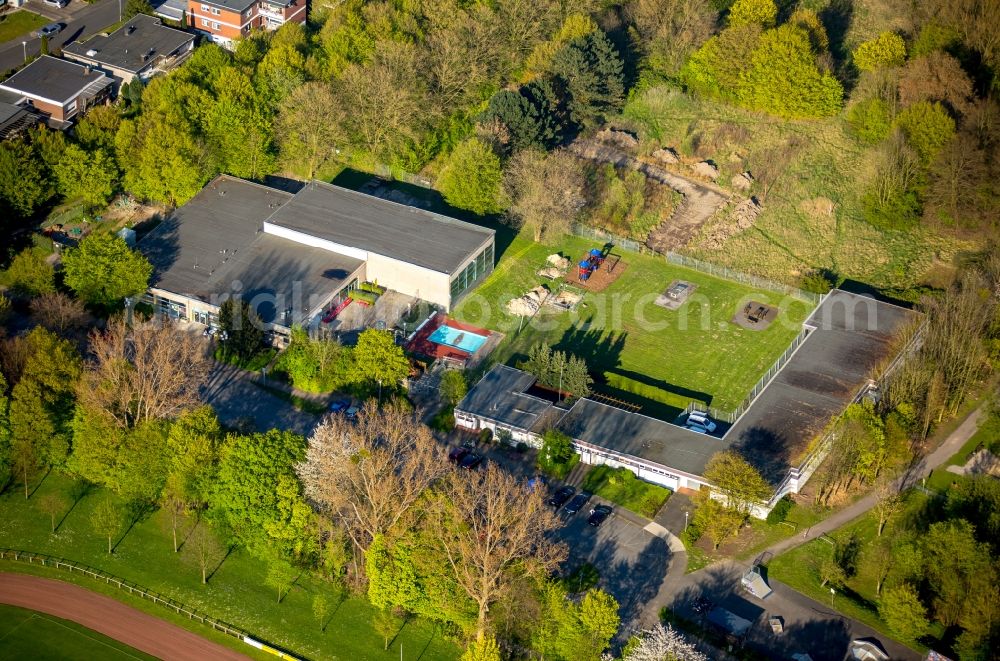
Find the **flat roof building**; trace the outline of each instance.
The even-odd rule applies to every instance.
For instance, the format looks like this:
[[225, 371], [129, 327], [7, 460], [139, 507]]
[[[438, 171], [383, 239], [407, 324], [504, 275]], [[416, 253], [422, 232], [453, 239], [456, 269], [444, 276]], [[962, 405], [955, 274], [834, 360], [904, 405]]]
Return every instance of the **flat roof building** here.
[[0, 90], [11, 93], [19, 99], [17, 105], [30, 105], [48, 117], [52, 126], [56, 128], [68, 128], [71, 119], [91, 106], [104, 102], [110, 97], [113, 79], [90, 66], [82, 65], [47, 55], [43, 55], [1, 83]]
[[[284, 335], [293, 324], [310, 325], [365, 280], [448, 308], [493, 269], [494, 231], [369, 196], [321, 182], [309, 183], [293, 193], [223, 175], [216, 178], [187, 203], [174, 211], [138, 244], [155, 268], [149, 299], [161, 314], [211, 325], [223, 300], [234, 295], [249, 300], [263, 319]], [[432, 270], [428, 263], [445, 270]], [[456, 241], [446, 240], [453, 233]]]
[[135, 77], [145, 81], [159, 72], [166, 72], [179, 65], [193, 51], [195, 35], [162, 25], [159, 18], [142, 14], [138, 14], [113, 32], [95, 35], [83, 42], [74, 42], [63, 46], [64, 57], [93, 66], [120, 80], [124, 84], [129, 84]]
[[552, 427], [570, 436], [584, 463], [627, 467], [642, 479], [674, 489], [707, 486], [703, 473], [713, 454], [728, 449], [738, 450], [775, 488], [775, 500], [802, 487], [825, 455], [823, 447], [812, 444], [837, 414], [867, 391], [874, 368], [897, 351], [895, 343], [901, 329], [918, 315], [909, 310], [837, 289], [826, 296], [804, 325], [805, 338], [742, 415], [729, 427], [720, 426], [719, 435], [698, 433], [683, 426], [605, 404], [589, 398], [579, 398], [567, 408], [529, 394], [536, 377], [503, 364], [492, 369], [455, 408], [456, 425], [471, 430], [488, 429], [507, 432], [514, 441], [540, 446], [542, 432]]

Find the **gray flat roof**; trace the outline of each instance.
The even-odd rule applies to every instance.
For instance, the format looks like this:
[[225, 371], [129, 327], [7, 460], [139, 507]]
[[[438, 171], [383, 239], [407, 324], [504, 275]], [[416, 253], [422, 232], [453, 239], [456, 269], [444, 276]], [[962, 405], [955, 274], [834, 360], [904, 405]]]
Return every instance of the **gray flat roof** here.
[[492, 230], [430, 212], [321, 182], [312, 182], [299, 191], [291, 201], [276, 211], [266, 222], [334, 242], [451, 275], [495, 234]]
[[[63, 51], [107, 66], [132, 72], [137, 72], [155, 63], [158, 57], [169, 56], [186, 44], [194, 40], [194, 35], [162, 25], [161, 19], [143, 14], [138, 14], [118, 29], [108, 35], [98, 34], [83, 42], [74, 42], [63, 46]], [[90, 50], [98, 51], [92, 55], [87, 55]]]
[[33, 95], [59, 103], [64, 103], [72, 99], [92, 83], [106, 77], [104, 73], [79, 64], [56, 58], [45, 54], [4, 81], [0, 86], [9, 90], [29, 95]]
[[867, 381], [876, 365], [894, 353], [897, 334], [908, 323], [918, 316], [915, 312], [859, 295], [833, 290], [805, 324], [815, 328], [783, 368], [726, 435], [726, 440], [756, 466], [772, 482], [780, 481], [794, 462], [798, 461], [810, 442], [826, 427], [832, 417], [840, 413]]
[[592, 400], [584, 398], [577, 401], [570, 410], [558, 423], [558, 428], [574, 439], [623, 454], [641, 458], [664, 466], [695, 475], [700, 475], [709, 459], [715, 453], [725, 449], [729, 445], [722, 439], [691, 431], [685, 428], [643, 415], [634, 413]]
[[0, 125], [26, 112], [25, 109], [19, 106], [0, 101]]
[[537, 381], [532, 374], [504, 365], [495, 365], [468, 393], [455, 409], [478, 416], [491, 419], [503, 425], [529, 430], [533, 429], [546, 411], [553, 407], [552, 402], [523, 393]]
[[[310, 310], [339, 288], [364, 263], [359, 260], [266, 234], [261, 231], [262, 220], [292, 197], [289, 193], [223, 175], [217, 178], [190, 201], [173, 212], [141, 241], [138, 247], [154, 265], [153, 287], [209, 302], [235, 290], [256, 305], [264, 321], [276, 321], [285, 325], [304, 322]], [[291, 320], [277, 316], [289, 307], [294, 311]]]

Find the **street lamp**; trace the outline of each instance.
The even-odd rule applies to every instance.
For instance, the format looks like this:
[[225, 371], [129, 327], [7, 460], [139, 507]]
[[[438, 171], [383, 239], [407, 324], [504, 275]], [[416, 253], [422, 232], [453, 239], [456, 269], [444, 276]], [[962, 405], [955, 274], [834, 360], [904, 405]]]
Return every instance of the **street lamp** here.
[[685, 525], [684, 530], [686, 533], [686, 531], [688, 527], [688, 521], [689, 513], [690, 512], [686, 511], [684, 512], [685, 518]]
[[22, 41], [22, 43], [24, 54], [24, 61], [28, 60], [27, 59], [27, 51], [26, 49], [27, 41]]
[[119, 22], [121, 22], [123, 15], [122, 4], [122, 0], [118, 0], [119, 8]]

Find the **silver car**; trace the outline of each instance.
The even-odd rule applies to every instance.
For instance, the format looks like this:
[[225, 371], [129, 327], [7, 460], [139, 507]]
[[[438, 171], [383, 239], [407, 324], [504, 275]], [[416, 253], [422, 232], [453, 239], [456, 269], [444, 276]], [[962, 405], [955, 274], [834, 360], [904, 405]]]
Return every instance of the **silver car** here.
[[51, 37], [59, 33], [63, 29], [63, 25], [59, 23], [50, 23], [38, 29], [34, 35], [39, 38], [44, 37]]

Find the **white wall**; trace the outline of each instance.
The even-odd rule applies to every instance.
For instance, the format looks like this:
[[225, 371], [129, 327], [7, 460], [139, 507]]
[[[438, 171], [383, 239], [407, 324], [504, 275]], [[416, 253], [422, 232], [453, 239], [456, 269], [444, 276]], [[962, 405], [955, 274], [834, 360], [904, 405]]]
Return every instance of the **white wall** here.
[[264, 233], [276, 236], [308, 246], [325, 250], [364, 261], [369, 258], [368, 252], [314, 236], [288, 228], [264, 222], [263, 227]]
[[440, 305], [447, 311], [450, 309], [450, 287], [449, 274], [438, 272], [370, 252], [367, 256], [367, 276], [369, 280], [395, 291]]

